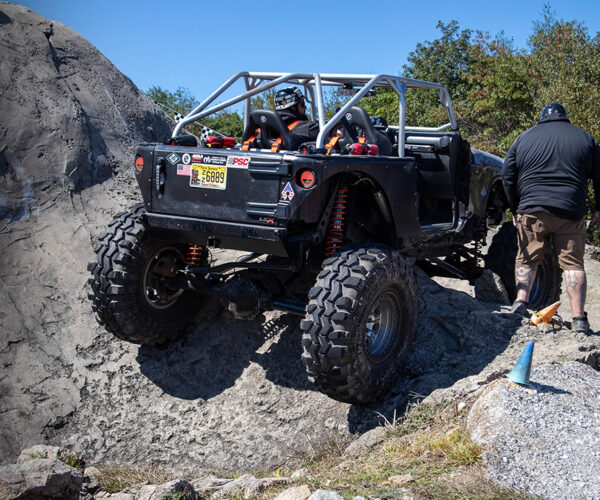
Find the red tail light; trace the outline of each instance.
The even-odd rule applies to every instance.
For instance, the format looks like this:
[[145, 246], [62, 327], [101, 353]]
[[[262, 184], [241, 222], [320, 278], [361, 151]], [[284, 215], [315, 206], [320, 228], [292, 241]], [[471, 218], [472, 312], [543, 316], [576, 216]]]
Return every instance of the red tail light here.
[[143, 170], [144, 162], [143, 157], [141, 156], [137, 156], [135, 162], [135, 166], [136, 170], [140, 172]]
[[308, 189], [314, 186], [316, 182], [316, 176], [315, 172], [309, 169], [305, 169], [300, 171], [296, 174], [296, 184], [303, 188]]

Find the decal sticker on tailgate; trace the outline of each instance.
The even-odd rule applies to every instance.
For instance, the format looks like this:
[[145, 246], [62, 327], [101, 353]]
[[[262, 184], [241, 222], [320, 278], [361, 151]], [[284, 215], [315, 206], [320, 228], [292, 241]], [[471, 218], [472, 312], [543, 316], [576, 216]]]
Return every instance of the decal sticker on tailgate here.
[[227, 182], [227, 167], [195, 163], [191, 165], [190, 187], [225, 190]]

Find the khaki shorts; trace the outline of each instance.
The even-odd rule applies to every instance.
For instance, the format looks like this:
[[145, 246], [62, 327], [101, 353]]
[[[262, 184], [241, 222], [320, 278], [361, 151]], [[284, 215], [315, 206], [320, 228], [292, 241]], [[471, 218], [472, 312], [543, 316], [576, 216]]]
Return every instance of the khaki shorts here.
[[584, 218], [578, 221], [561, 218], [544, 212], [537, 212], [532, 214], [523, 214], [518, 217], [517, 231], [519, 247], [516, 260], [516, 266], [537, 267], [542, 260], [549, 243], [551, 240], [557, 254], [560, 267], [564, 270], [584, 270], [583, 262], [586, 236]]

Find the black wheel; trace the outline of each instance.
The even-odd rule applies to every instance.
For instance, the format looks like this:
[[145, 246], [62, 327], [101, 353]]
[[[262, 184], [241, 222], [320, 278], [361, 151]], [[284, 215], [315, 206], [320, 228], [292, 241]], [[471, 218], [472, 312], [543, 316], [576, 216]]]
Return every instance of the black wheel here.
[[184, 267], [185, 248], [168, 242], [153, 240], [148, 238], [143, 205], [136, 205], [127, 212], [117, 215], [106, 233], [100, 237], [100, 242], [95, 250], [97, 261], [89, 264], [88, 269], [92, 275], [88, 282], [91, 289], [89, 296], [98, 322], [117, 337], [130, 342], [149, 345], [161, 344], [175, 337], [192, 319], [196, 311], [196, 298], [192, 292], [170, 288], [164, 277], [172, 274], [174, 269]]
[[305, 319], [301, 323], [303, 338], [303, 360], [310, 379], [319, 390], [340, 401], [360, 404], [372, 402], [385, 394], [401, 369], [414, 337], [417, 312], [416, 286], [413, 268], [402, 255], [389, 249], [378, 247], [369, 247], [345, 251], [323, 262], [323, 269], [318, 276], [315, 287], [310, 290]]
[[[515, 279], [515, 260], [518, 248], [517, 237], [517, 232], [512, 222], [508, 221], [503, 224], [493, 238], [485, 258], [485, 267], [493, 271], [500, 276], [511, 301], [515, 300], [517, 293]], [[562, 280], [562, 270], [558, 267], [557, 256], [550, 245], [541, 263], [538, 267], [535, 280], [530, 291], [529, 302], [532, 309], [538, 310], [550, 304], [559, 300]]]

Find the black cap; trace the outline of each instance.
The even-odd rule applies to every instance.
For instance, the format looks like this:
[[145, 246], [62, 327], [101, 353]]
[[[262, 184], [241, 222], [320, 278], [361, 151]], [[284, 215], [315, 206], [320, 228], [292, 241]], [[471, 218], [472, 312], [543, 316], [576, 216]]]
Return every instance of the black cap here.
[[540, 119], [543, 119], [549, 116], [562, 116], [567, 119], [567, 112], [565, 108], [562, 104], [555, 102], [551, 102], [544, 107], [541, 113]]

